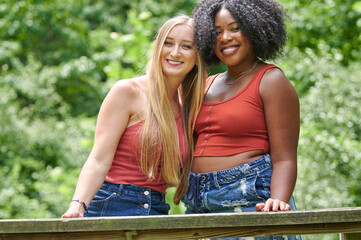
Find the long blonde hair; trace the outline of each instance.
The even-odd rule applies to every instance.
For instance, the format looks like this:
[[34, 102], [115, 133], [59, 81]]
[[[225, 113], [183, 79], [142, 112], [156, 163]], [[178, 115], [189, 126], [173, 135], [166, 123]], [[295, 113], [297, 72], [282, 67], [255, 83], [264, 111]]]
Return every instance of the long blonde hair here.
[[182, 15], [173, 18], [167, 21], [159, 30], [155, 41], [152, 58], [148, 63], [146, 68], [147, 84], [146, 88], [149, 101], [146, 111], [146, 115], [141, 134], [141, 144], [140, 167], [150, 181], [161, 176], [157, 176], [159, 164], [161, 167], [161, 175], [165, 181], [170, 186], [177, 186], [181, 185], [182, 190], [178, 188], [174, 201], [178, 204], [187, 187], [187, 179], [190, 169], [193, 152], [193, 132], [195, 124], [195, 120], [199, 112], [202, 103], [206, 73], [205, 64], [197, 52], [196, 64], [193, 68], [186, 76], [178, 89], [178, 95], [179, 101], [182, 105], [181, 112], [184, 127], [184, 131], [187, 138], [187, 144], [190, 149], [185, 166], [181, 166], [181, 151], [179, 144], [177, 127], [171, 105], [171, 96], [169, 96], [167, 81], [165, 81], [162, 70], [160, 56], [166, 38], [174, 26], [184, 24], [191, 26], [193, 29], [193, 19], [187, 16]]

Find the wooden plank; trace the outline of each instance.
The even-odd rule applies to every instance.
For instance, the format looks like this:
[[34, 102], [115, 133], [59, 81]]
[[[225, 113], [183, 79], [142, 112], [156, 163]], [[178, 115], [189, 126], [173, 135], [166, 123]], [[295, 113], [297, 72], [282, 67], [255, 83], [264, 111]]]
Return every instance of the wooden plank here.
[[104, 232], [88, 232], [66, 233], [49, 233], [21, 234], [0, 234], [0, 240], [64, 240], [66, 239], [79, 240], [127, 240], [126, 237], [125, 231], [115, 231], [117, 232], [112, 231], [108, 232], [106, 231]]
[[[256, 227], [219, 228], [182, 229], [145, 230], [123, 231], [105, 231], [93, 232], [55, 233], [57, 232], [49, 233], [17, 234], [0, 234], [0, 240], [7, 240], [21, 239], [34, 240], [58, 240], [62, 239], [91, 240], [99, 240], [103, 239], [110, 240], [122, 240], [135, 239], [144, 240], [157, 239], [162, 240], [210, 238], [219, 237], [239, 237], [262, 236], [268, 236], [304, 234], [314, 234], [337, 233], [345, 231], [361, 231], [361, 223], [340, 224], [334, 223], [332, 224], [316, 224], [293, 226], [272, 226], [264, 227], [260, 226]], [[354, 240], [354, 238], [350, 239], [343, 239], [346, 240]], [[360, 240], [360, 238], [355, 239]]]
[[137, 217], [113, 217], [91, 218], [63, 219], [40, 219], [0, 220], [0, 233], [40, 233], [63, 232], [86, 232], [109, 231], [134, 230], [180, 229], [222, 228], [231, 227], [244, 227], [289, 226], [300, 226], [309, 224], [356, 223], [361, 223], [361, 207], [355, 208], [344, 208], [332, 209], [310, 210], [305, 210], [285, 212], [272, 212], [266, 213], [262, 212], [240, 213], [193, 214], [185, 215], [172, 215]]
[[361, 238], [361, 233], [341, 233], [340, 236], [340, 240], [360, 240]]

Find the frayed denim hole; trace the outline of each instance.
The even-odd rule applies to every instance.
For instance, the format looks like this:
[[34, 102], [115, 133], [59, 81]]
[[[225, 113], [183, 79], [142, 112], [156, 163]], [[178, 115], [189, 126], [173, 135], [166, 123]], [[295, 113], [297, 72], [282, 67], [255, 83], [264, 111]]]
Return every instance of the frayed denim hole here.
[[272, 174], [272, 168], [265, 168], [267, 169], [263, 169], [257, 173], [259, 182], [261, 182], [263, 190], [268, 191], [270, 191], [270, 185]]
[[256, 174], [255, 172], [254, 174], [246, 176], [240, 179], [240, 187], [242, 191], [242, 193], [244, 197], [247, 201], [253, 201], [256, 199], [262, 199], [258, 194], [256, 188], [256, 184], [258, 176], [257, 172]]
[[[255, 179], [253, 186], [254, 194], [257, 198], [262, 200], [265, 201], [270, 197], [270, 189], [266, 185], [270, 184], [271, 183], [266, 183], [262, 177], [261, 177], [259, 172], [258, 172]], [[260, 187], [261, 184], [261, 189]]]

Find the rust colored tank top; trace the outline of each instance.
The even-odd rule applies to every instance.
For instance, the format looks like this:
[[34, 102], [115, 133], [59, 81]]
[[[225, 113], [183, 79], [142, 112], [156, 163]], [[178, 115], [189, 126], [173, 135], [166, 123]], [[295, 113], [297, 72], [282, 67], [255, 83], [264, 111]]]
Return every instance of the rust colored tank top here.
[[[137, 156], [140, 156], [140, 133], [142, 125], [144, 121], [142, 121], [126, 128], [118, 144], [112, 164], [106, 176], [105, 181], [117, 184], [130, 184], [155, 190], [165, 194], [168, 187], [163, 178], [156, 178], [155, 180], [149, 181], [146, 175], [141, 170], [139, 165]], [[182, 164], [184, 164], [189, 151], [186, 138], [184, 134], [182, 121], [180, 115], [176, 119], [176, 123], [178, 131], [179, 140], [179, 144], [181, 151]], [[156, 174], [160, 174], [161, 167], [159, 166]]]
[[[202, 106], [196, 122], [195, 131], [198, 137], [195, 150], [194, 157], [209, 156], [228, 156], [253, 150], [262, 150], [268, 154], [270, 149], [268, 134], [265, 119], [263, 103], [259, 91], [259, 87], [262, 77], [267, 69], [275, 68], [275, 65], [270, 64], [265, 66], [259, 70], [247, 85], [239, 92], [227, 100], [212, 103], [204, 102]], [[207, 80], [206, 93], [212, 84], [217, 75], [212, 75]]]

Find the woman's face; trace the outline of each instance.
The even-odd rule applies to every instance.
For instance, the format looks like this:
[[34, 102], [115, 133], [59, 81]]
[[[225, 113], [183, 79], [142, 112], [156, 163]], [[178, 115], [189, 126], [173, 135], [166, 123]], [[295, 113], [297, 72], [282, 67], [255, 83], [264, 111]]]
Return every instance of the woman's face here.
[[215, 53], [219, 59], [223, 62], [228, 66], [236, 66], [242, 63], [248, 59], [248, 61], [250, 56], [253, 61], [254, 55], [253, 50], [250, 41], [244, 37], [242, 33], [238, 23], [231, 13], [226, 9], [222, 8], [215, 16], [215, 29], [217, 33], [217, 41], [215, 49]]
[[184, 79], [184, 78], [193, 68], [196, 63], [196, 48], [193, 39], [194, 35], [194, 31], [192, 27], [183, 23], [172, 28], [167, 37], [162, 48], [161, 53], [161, 62], [162, 70], [166, 78], [180, 78]]

